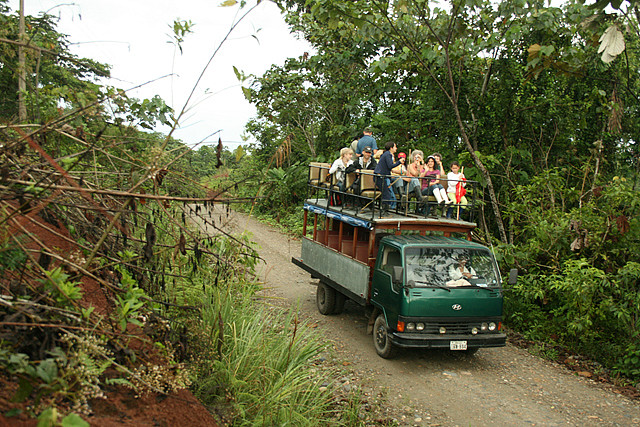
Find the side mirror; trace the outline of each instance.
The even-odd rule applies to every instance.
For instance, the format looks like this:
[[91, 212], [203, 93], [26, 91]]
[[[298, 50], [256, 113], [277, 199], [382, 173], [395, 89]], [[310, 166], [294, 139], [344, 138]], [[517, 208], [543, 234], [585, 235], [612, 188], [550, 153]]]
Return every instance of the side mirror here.
[[518, 273], [518, 269], [516, 268], [514, 268], [510, 270], [509, 275], [508, 284], [513, 285], [515, 285], [517, 281]]
[[394, 283], [401, 283], [403, 278], [403, 270], [402, 266], [393, 266], [393, 274], [392, 278]]

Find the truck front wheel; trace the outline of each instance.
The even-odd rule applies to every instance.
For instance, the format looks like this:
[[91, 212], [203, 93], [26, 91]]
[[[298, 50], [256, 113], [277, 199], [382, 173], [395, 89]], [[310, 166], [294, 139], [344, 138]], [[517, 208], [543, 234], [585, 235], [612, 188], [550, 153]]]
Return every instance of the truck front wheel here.
[[396, 349], [389, 338], [389, 330], [387, 326], [384, 314], [379, 314], [375, 321], [373, 331], [373, 340], [376, 351], [379, 356], [386, 359], [391, 358], [395, 355]]
[[321, 314], [325, 315], [329, 315], [334, 313], [336, 302], [336, 292], [334, 289], [322, 282], [320, 282], [317, 287], [316, 300], [316, 304], [318, 309]]

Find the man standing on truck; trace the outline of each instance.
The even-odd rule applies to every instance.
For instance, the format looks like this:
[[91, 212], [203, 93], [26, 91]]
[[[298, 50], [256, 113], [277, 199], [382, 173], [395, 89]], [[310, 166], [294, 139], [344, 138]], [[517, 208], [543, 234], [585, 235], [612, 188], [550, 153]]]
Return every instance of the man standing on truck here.
[[358, 141], [356, 154], [361, 157], [364, 147], [370, 147], [375, 158], [378, 148], [375, 138], [372, 137], [373, 130], [369, 127], [363, 131], [363, 135]]
[[391, 170], [397, 166], [405, 163], [404, 162], [405, 158], [400, 158], [399, 161], [394, 163], [394, 154], [397, 150], [397, 146], [395, 142], [390, 141], [385, 144], [385, 151], [381, 156], [377, 165], [374, 171], [376, 175], [375, 180], [376, 186], [382, 193], [382, 207], [383, 211], [390, 209], [395, 209], [396, 205], [396, 199], [394, 193], [390, 188], [391, 184], [390, 178]]

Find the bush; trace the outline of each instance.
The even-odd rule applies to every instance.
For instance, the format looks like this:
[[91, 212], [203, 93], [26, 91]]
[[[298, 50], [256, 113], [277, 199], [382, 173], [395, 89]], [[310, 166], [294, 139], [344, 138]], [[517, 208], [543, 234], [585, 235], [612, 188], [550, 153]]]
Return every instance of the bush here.
[[[640, 346], [640, 264], [636, 261], [640, 246], [639, 195], [622, 179], [615, 179], [587, 202], [566, 212], [544, 199], [544, 184], [533, 181], [529, 186], [520, 188], [515, 192], [522, 195], [522, 200], [512, 204], [506, 215], [511, 218], [516, 238], [516, 244], [498, 246], [499, 260], [506, 264], [520, 268], [521, 273], [519, 281], [505, 297], [506, 321], [527, 338], [547, 342], [557, 340], [560, 344], [593, 357], [604, 365], [636, 381], [640, 380], [637, 361], [637, 351]], [[559, 185], [555, 188], [557, 198], [561, 197], [569, 204], [576, 201], [572, 190]], [[525, 220], [520, 216], [524, 211], [529, 217]]]

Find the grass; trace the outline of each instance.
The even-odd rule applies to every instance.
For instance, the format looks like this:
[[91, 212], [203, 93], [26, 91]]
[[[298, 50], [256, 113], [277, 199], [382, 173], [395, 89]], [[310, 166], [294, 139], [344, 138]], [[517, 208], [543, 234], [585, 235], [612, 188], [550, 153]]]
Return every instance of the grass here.
[[[243, 292], [241, 284], [233, 288], [212, 288], [208, 294], [202, 312], [203, 335], [210, 344], [208, 356], [198, 358], [195, 362], [194, 392], [207, 405], [218, 405], [222, 402], [230, 404], [233, 409], [235, 425], [307, 425], [332, 424], [332, 387], [321, 387], [327, 377], [313, 375], [311, 371], [319, 354], [326, 350], [326, 345], [320, 336], [298, 319], [295, 308], [287, 311], [256, 302], [252, 292]], [[219, 341], [221, 324], [223, 328], [222, 341]], [[221, 342], [217, 353], [216, 342]]]
[[284, 309], [270, 305], [257, 294], [262, 286], [251, 279], [256, 263], [256, 257], [242, 255], [253, 251], [237, 243], [251, 244], [249, 235], [235, 236], [236, 240], [218, 236], [211, 249], [235, 265], [231, 269], [217, 263], [202, 264], [191, 276], [190, 280], [167, 285], [168, 298], [176, 303], [199, 307], [186, 321], [189, 340], [191, 389], [201, 401], [220, 416], [224, 424], [244, 426], [256, 425], [309, 426], [325, 425], [354, 426], [365, 425], [361, 415], [364, 402], [357, 390], [345, 394], [339, 387], [339, 368], [326, 361], [327, 341], [315, 330], [300, 319], [296, 308]]

